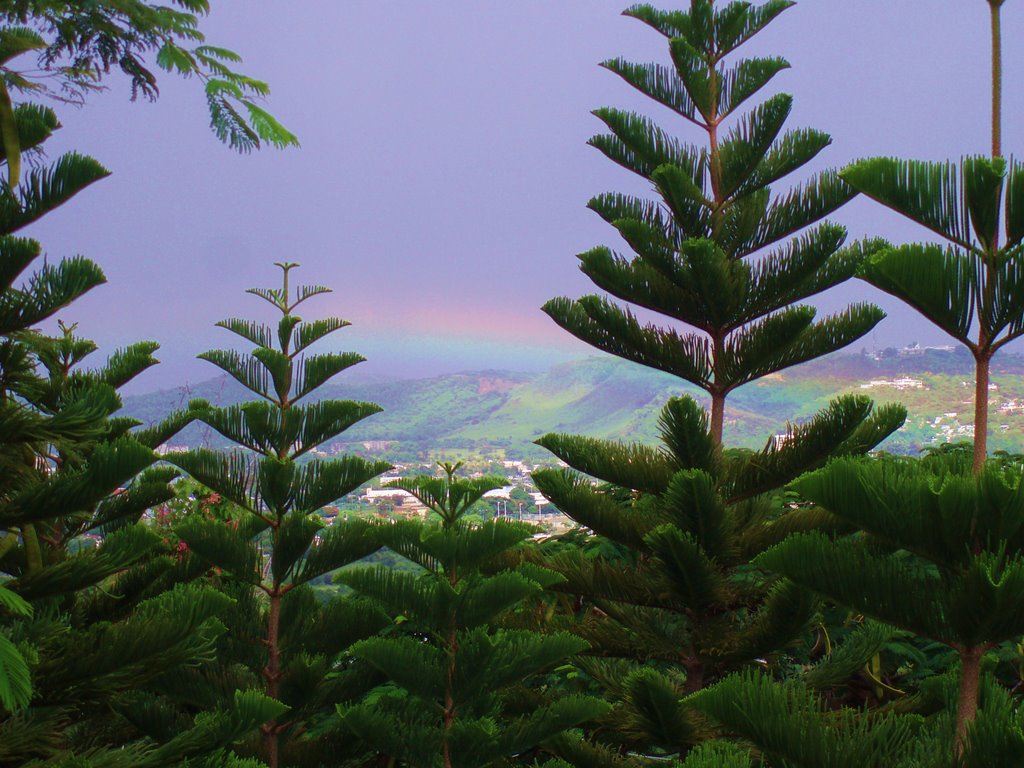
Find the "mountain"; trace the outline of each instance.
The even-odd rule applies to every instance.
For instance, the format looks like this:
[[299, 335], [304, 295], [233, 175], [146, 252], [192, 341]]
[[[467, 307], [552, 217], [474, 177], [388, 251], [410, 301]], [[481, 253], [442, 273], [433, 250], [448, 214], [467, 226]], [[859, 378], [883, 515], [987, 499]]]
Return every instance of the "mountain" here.
[[[327, 445], [327, 449], [370, 453], [395, 461], [424, 460], [442, 454], [454, 458], [472, 455], [541, 460], [550, 456], [531, 442], [546, 432], [562, 432], [650, 443], [656, 440], [659, 409], [670, 396], [698, 393], [671, 376], [606, 356], [561, 364], [539, 374], [495, 370], [460, 373], [424, 379], [342, 376], [322, 389], [323, 397], [372, 401], [385, 409], [344, 433], [345, 441]], [[726, 443], [756, 449], [785, 428], [786, 420], [804, 421], [839, 393], [868, 394], [877, 402], [902, 401], [911, 413], [906, 426], [882, 447], [894, 452], [915, 452], [939, 442], [970, 438], [971, 359], [960, 352], [909, 348], [875, 354], [837, 354], [744, 387], [731, 394], [726, 411]], [[1005, 354], [993, 377], [992, 412], [997, 419], [992, 449], [1024, 451], [1024, 358]], [[197, 396], [221, 406], [241, 401], [248, 392], [226, 376], [192, 386], [126, 397], [123, 413], [150, 424]], [[194, 425], [173, 440], [176, 445], [228, 445], [206, 426]]]

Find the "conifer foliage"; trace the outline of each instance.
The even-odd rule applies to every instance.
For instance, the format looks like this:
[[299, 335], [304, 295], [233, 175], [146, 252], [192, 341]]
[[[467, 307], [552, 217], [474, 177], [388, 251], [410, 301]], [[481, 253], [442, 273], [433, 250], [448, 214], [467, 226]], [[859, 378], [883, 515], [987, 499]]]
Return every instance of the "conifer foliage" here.
[[856, 163], [843, 170], [842, 177], [859, 191], [938, 235], [945, 243], [917, 243], [884, 247], [864, 264], [863, 276], [872, 284], [906, 302], [969, 349], [975, 359], [974, 472], [981, 473], [987, 454], [990, 360], [999, 349], [1024, 335], [1024, 163], [1002, 157], [1001, 134], [1002, 69], [1000, 16], [1003, 0], [987, 0], [992, 18], [992, 88], [991, 157], [966, 157], [958, 163], [938, 163], [876, 157]]
[[[177, 414], [164, 423], [140, 432], [134, 420], [112, 416], [122, 405], [117, 389], [154, 363], [155, 344], [143, 342], [118, 351], [94, 371], [81, 366], [97, 347], [62, 324], [54, 337], [33, 328], [105, 280], [97, 265], [81, 257], [46, 263], [19, 285], [15, 284], [41, 253], [40, 243], [14, 235], [108, 173], [95, 160], [71, 153], [23, 175], [20, 185], [0, 188], [0, 570], [5, 582], [0, 591], [0, 766], [164, 766], [190, 759], [199, 767], [214, 757], [221, 766], [233, 765], [223, 748], [281, 711], [279, 705], [259, 694], [229, 696], [223, 707], [161, 724], [156, 732], [132, 715], [158, 695], [159, 677], [204, 663], [224, 629], [218, 618], [226, 601], [211, 590], [172, 588], [181, 578], [158, 536], [138, 522], [146, 509], [173, 495], [167, 483], [177, 475], [172, 468], [152, 468], [157, 458], [152, 449], [188, 422], [188, 414]], [[34, 152], [59, 125], [52, 110], [22, 104], [11, 112], [17, 135], [11, 138], [8, 121], [0, 120], [8, 179], [12, 177], [8, 147]], [[95, 547], [81, 546], [83, 533], [100, 541]]]
[[[968, 742], [968, 728], [978, 712], [983, 656], [999, 643], [1024, 635], [1024, 493], [1018, 467], [987, 466], [976, 478], [957, 470], [948, 457], [937, 455], [919, 462], [839, 461], [796, 482], [802, 494], [865, 535], [833, 539], [815, 532], [795, 535], [760, 557], [760, 563], [863, 614], [954, 648], [961, 662], [956, 712], [957, 751], [962, 753]], [[1024, 740], [1014, 744], [1015, 761], [1024, 760]]]
[[905, 410], [891, 406], [874, 413], [867, 398], [847, 398], [759, 452], [717, 450], [706, 413], [690, 398], [677, 398], [668, 402], [661, 416], [662, 446], [655, 448], [551, 434], [538, 441], [574, 469], [537, 471], [533, 476], [543, 494], [578, 523], [613, 542], [617, 555], [594, 557], [573, 549], [536, 560], [566, 577], [552, 588], [585, 598], [590, 607], [568, 627], [592, 643], [594, 657], [579, 660], [580, 667], [607, 690], [617, 705], [602, 736], [616, 745], [653, 754], [684, 753], [708, 736], [708, 729], [680, 699], [733, 671], [775, 655], [800, 635], [816, 607], [809, 593], [793, 584], [765, 578], [749, 561], [796, 530], [812, 528], [825, 522], [820, 514], [784, 511], [779, 490], [802, 473], [818, 466], [829, 456], [861, 454], [877, 444], [903, 421]]
[[494, 629], [494, 619], [559, 579], [555, 574], [531, 566], [489, 572], [488, 565], [532, 534], [531, 526], [498, 519], [477, 524], [464, 519], [466, 512], [486, 492], [503, 484], [503, 478], [456, 478], [457, 465], [444, 464], [442, 477], [422, 476], [390, 484], [415, 494], [440, 520], [397, 525], [390, 534], [391, 546], [426, 570], [423, 574], [396, 572], [385, 568], [350, 570], [340, 575], [341, 581], [384, 605], [391, 615], [403, 617], [399, 631], [365, 640], [352, 646], [351, 653], [378, 668], [391, 681], [374, 696], [354, 706], [338, 708], [344, 724], [383, 754], [413, 768], [478, 768], [505, 764], [503, 760], [528, 753], [546, 740], [603, 712], [604, 704], [592, 698], [572, 696], [548, 700], [527, 696], [528, 711], [511, 694], [530, 676], [550, 669], [587, 645], [567, 632], [547, 635], [520, 629]]
[[259, 675], [264, 680], [266, 694], [292, 707], [288, 716], [263, 725], [263, 754], [271, 768], [290, 764], [289, 751], [305, 747], [291, 744], [317, 723], [345, 688], [344, 675], [333, 675], [335, 658], [350, 642], [375, 631], [383, 619], [360, 603], [318, 606], [303, 585], [371, 553], [381, 546], [375, 526], [358, 519], [339, 519], [327, 528], [318, 511], [391, 467], [350, 455], [330, 460], [303, 460], [310, 451], [381, 409], [372, 403], [336, 400], [302, 402], [332, 377], [365, 358], [353, 353], [308, 354], [309, 347], [349, 324], [334, 317], [305, 321], [295, 311], [309, 299], [330, 291], [321, 285], [289, 287], [290, 272], [299, 265], [279, 262], [282, 273], [281, 288], [248, 290], [271, 305], [280, 316], [276, 326], [233, 317], [218, 324], [256, 346], [249, 356], [232, 350], [215, 350], [199, 355], [231, 375], [260, 399], [253, 402], [202, 411], [198, 417], [243, 449], [225, 453], [202, 449], [173, 455], [169, 459], [204, 485], [245, 510], [248, 515], [234, 525], [195, 516], [184, 522], [178, 532], [194, 555], [215, 566], [237, 582], [257, 590], [265, 599], [261, 642], [267, 652]]
[[789, 65], [780, 57], [740, 59], [728, 66], [724, 61], [793, 3], [788, 0], [771, 0], [762, 4], [692, 0], [688, 11], [659, 11], [648, 5], [634, 5], [624, 13], [643, 22], [668, 39], [671, 66], [608, 60], [603, 66], [707, 135], [705, 147], [682, 142], [644, 116], [606, 107], [595, 112], [610, 130], [589, 142], [615, 162], [650, 182], [660, 199], [656, 202], [619, 194], [603, 194], [591, 200], [589, 206], [614, 227], [636, 255], [629, 259], [603, 246], [579, 255], [582, 270], [598, 287], [620, 299], [694, 328], [693, 334], [641, 322], [631, 311], [597, 295], [549, 301], [543, 309], [562, 327], [600, 350], [674, 374], [706, 391], [711, 399], [711, 435], [721, 444], [726, 396], [734, 389], [760, 377], [841, 348], [869, 331], [883, 316], [877, 307], [860, 304], [818, 322], [814, 307], [794, 304], [852, 277], [862, 256], [861, 250], [842, 250], [846, 232], [840, 225], [818, 222], [850, 199], [855, 192], [829, 170], [782, 194], [772, 194], [771, 185], [811, 162], [831, 141], [825, 133], [810, 129], [782, 131], [792, 107], [792, 97], [779, 93], [741, 116], [740, 108]]
[[557, 589], [584, 597], [585, 610], [572, 629], [593, 644], [592, 656], [579, 666], [608, 692], [616, 707], [597, 738], [615, 749], [656, 756], [683, 755], [709, 736], [704, 719], [679, 700], [734, 670], [771, 659], [802, 633], [815, 607], [807, 591], [753, 568], [749, 561], [793, 531], [824, 524], [823, 515], [787, 511], [782, 501], [782, 487], [805, 471], [821, 466], [830, 456], [859, 455], [874, 447], [902, 423], [906, 411], [897, 405], [875, 410], [867, 398], [841, 397], [808, 422], [770, 440], [760, 453], [722, 449], [725, 397], [739, 385], [837, 349], [867, 332], [883, 315], [866, 304], [816, 322], [814, 308], [794, 304], [853, 276], [865, 250], [842, 250], [846, 230], [821, 220], [855, 194], [834, 172], [825, 172], [779, 196], [769, 186], [813, 160], [830, 142], [828, 135], [807, 128], [783, 133], [792, 98], [779, 93], [740, 117], [739, 108], [789, 65], [779, 57], [725, 60], [793, 3], [781, 0], [760, 4], [691, 0], [688, 11], [662, 11], [640, 4], [625, 11], [668, 38], [671, 66], [610, 60], [603, 66], [707, 134], [707, 146], [686, 145], [644, 117], [608, 108], [595, 112], [611, 131], [590, 141], [608, 157], [650, 182], [660, 197], [658, 203], [610, 193], [593, 199], [589, 206], [613, 225], [636, 255], [629, 259], [602, 247], [580, 255], [582, 271], [611, 295], [694, 328], [693, 334], [641, 324], [632, 312], [598, 296], [550, 301], [544, 310], [570, 332], [605, 352], [674, 374], [710, 395], [710, 414], [690, 398], [672, 398], [661, 413], [661, 446], [649, 447], [552, 433], [538, 441], [571, 468], [536, 473], [537, 486], [561, 511], [609, 541], [615, 554], [593, 557], [569, 550], [538, 560], [567, 578]]

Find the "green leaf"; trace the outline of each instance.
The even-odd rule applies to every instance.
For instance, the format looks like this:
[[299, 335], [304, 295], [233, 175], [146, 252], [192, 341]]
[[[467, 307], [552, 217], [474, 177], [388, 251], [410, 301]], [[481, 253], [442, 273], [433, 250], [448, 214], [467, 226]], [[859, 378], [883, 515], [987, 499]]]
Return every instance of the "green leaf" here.
[[8, 291], [18, 277], [42, 252], [41, 244], [34, 240], [4, 235], [0, 235], [0, 287], [1, 291], [0, 295], [5, 304], [9, 302]]
[[676, 73], [705, 124], [712, 122], [717, 105], [714, 101], [709, 72], [701, 51], [685, 38], [677, 37], [670, 40], [669, 49]]
[[415, 695], [430, 701], [443, 699], [446, 681], [447, 661], [445, 652], [415, 637], [373, 637], [354, 644], [349, 650], [352, 655], [368, 662], [386, 675], [390, 680]]
[[693, 711], [681, 703], [683, 696], [682, 688], [663, 674], [650, 668], [633, 671], [623, 682], [623, 693], [622, 708], [617, 714], [618, 725], [617, 730], [627, 737], [645, 744], [653, 744], [670, 752], [681, 751], [699, 740], [698, 726], [694, 721]]
[[201, 354], [197, 357], [212, 363], [223, 370], [252, 392], [272, 402], [275, 401], [270, 390], [270, 379], [266, 366], [253, 357], [244, 356], [233, 350], [210, 350]]
[[324, 524], [317, 516], [293, 513], [284, 518], [274, 534], [274, 543], [271, 564], [272, 573], [276, 582], [283, 583], [288, 577], [299, 561], [309, 550], [316, 536], [324, 528]]
[[845, 228], [829, 223], [825, 223], [790, 241], [784, 248], [770, 252], [759, 259], [750, 272], [750, 285], [743, 308], [738, 314], [743, 322], [750, 322], [790, 304], [802, 300], [834, 286], [852, 277], [875, 244], [870, 243], [840, 251], [846, 236]]
[[76, 153], [63, 154], [52, 166], [32, 170], [13, 193], [9, 188], [0, 190], [0, 233], [10, 234], [34, 222], [62, 205], [88, 186], [109, 175], [109, 171], [93, 159]]
[[618, 58], [602, 62], [601, 66], [618, 75], [631, 86], [695, 124], [703, 127], [697, 116], [696, 105], [674, 69], [656, 64], [635, 64]]
[[157, 64], [166, 71], [171, 72], [175, 71], [179, 74], [187, 77], [194, 73], [198, 68], [196, 60], [190, 52], [178, 46], [172, 40], [167, 40], [157, 53], [156, 60]]
[[227, 329], [258, 346], [263, 347], [270, 347], [272, 343], [272, 330], [268, 325], [248, 320], [236, 318], [230, 318], [219, 322], [214, 325]]
[[383, 531], [377, 526], [357, 518], [336, 519], [336, 520], [314, 540], [313, 544], [306, 552], [305, 557], [297, 566], [292, 576], [292, 582], [298, 584], [310, 581], [322, 575], [355, 562], [377, 551], [382, 545]]
[[975, 310], [979, 284], [979, 265], [973, 257], [956, 248], [931, 245], [910, 244], [892, 248], [887, 248], [871, 257], [862, 266], [862, 276], [871, 284], [911, 305], [943, 330], [961, 341], [968, 341]]
[[990, 247], [994, 242], [998, 234], [1003, 185], [1006, 172], [1006, 162], [1001, 158], [976, 157], [963, 159], [961, 167], [964, 197], [972, 226], [979, 241], [986, 247]]
[[659, 501], [659, 505], [665, 516], [682, 532], [690, 536], [710, 558], [727, 559], [731, 556], [732, 539], [734, 521], [718, 492], [716, 480], [707, 473], [699, 470], [681, 470], [675, 474]]
[[819, 689], [846, 685], [851, 677], [864, 667], [873, 656], [881, 651], [885, 644], [902, 633], [889, 626], [870, 620], [866, 620], [856, 626], [849, 636], [829, 653], [803, 674], [802, 678], [811, 688]]
[[159, 746], [153, 754], [153, 766], [184, 764], [191, 757], [201, 759], [221, 748], [226, 749], [255, 732], [258, 727], [285, 715], [290, 710], [287, 706], [257, 691], [250, 690], [246, 691], [236, 690], [230, 702], [195, 719], [193, 726], [179, 733], [166, 743]]
[[686, 238], [704, 237], [710, 234], [710, 220], [713, 204], [705, 195], [703, 190], [684, 169], [673, 165], [661, 165], [651, 175], [651, 180], [675, 219], [678, 226]]
[[13, 58], [24, 53], [45, 48], [47, 44], [44, 38], [37, 31], [25, 26], [11, 26], [0, 30], [0, 65], [5, 65]]
[[712, 471], [716, 468], [717, 447], [710, 434], [708, 414], [691, 397], [670, 398], [663, 408], [658, 421], [659, 430], [662, 440], [670, 450], [679, 468]]
[[767, 656], [792, 644], [805, 634], [817, 608], [817, 601], [811, 591], [790, 581], [783, 580], [773, 583], [767, 595], [747, 622], [728, 636], [725, 643], [703, 650], [706, 655], [720, 663], [745, 664], [750, 660]]
[[772, 763], [813, 766], [843, 766], [847, 768], [870, 768], [881, 765], [898, 765], [910, 757], [915, 746], [914, 740], [920, 721], [914, 716], [883, 714], [870, 718], [861, 717], [861, 712], [847, 709], [825, 714], [823, 704], [805, 687], [795, 680], [777, 684], [766, 675], [754, 671], [728, 677], [713, 686], [688, 697], [686, 702], [755, 745]]
[[843, 180], [862, 193], [929, 229], [963, 248], [971, 248], [967, 212], [962, 195], [963, 187], [958, 167], [951, 163], [933, 163], [918, 161], [905, 161], [892, 158], [875, 158], [857, 162], [844, 169], [840, 174]]
[[251, 126], [261, 140], [281, 149], [291, 146], [300, 146], [299, 140], [269, 113], [246, 98], [242, 103], [248, 112]]
[[329, 334], [350, 325], [348, 321], [332, 317], [303, 323], [296, 329], [294, 340], [294, 352], [299, 353]]
[[764, 155], [751, 177], [736, 191], [736, 196], [742, 196], [769, 185], [804, 166], [813, 159], [826, 147], [831, 143], [831, 138], [828, 134], [811, 129], [800, 129], [784, 133]]
[[381, 411], [380, 407], [370, 403], [334, 400], [324, 400], [306, 405], [292, 406], [285, 410], [273, 403], [253, 402], [206, 411], [200, 418], [229, 439], [265, 455], [277, 454], [279, 450], [286, 456], [295, 459], [340, 434], [359, 421]]
[[586, 641], [566, 632], [546, 634], [527, 630], [501, 629], [492, 632], [484, 627], [462, 633], [458, 639], [458, 648], [454, 656], [455, 672], [452, 689], [456, 704], [470, 703], [517, 684], [532, 676], [549, 670], [557, 664], [583, 651], [588, 647]]
[[728, 468], [727, 493], [733, 501], [743, 498], [749, 498], [772, 489], [781, 487], [804, 473], [821, 466], [832, 456], [845, 447], [848, 441], [871, 414], [873, 405], [868, 397], [847, 395], [830, 401], [828, 406], [802, 425], [787, 425], [786, 437], [780, 440], [770, 439], [761, 453], [743, 455], [733, 460]]
[[796, 4], [793, 0], [769, 0], [756, 6], [745, 2], [730, 2], [716, 10], [715, 26], [719, 53], [723, 56], [729, 53], [753, 37], [784, 11]]
[[26, 617], [31, 617], [33, 614], [33, 607], [19, 595], [0, 585], [0, 608], [15, 616]]
[[856, 190], [847, 184], [834, 172], [826, 171], [805, 182], [770, 204], [767, 198], [758, 199], [757, 195], [748, 195], [728, 208], [730, 219], [754, 214], [753, 226], [748, 229], [745, 223], [737, 227], [738, 238], [728, 237], [725, 250], [737, 257], [747, 256], [784, 238], [791, 236], [835, 211], [856, 195]]
[[719, 149], [721, 176], [719, 194], [723, 197], [729, 197], [747, 183], [764, 160], [769, 149], [778, 136], [792, 108], [792, 97], [786, 94], [778, 94], [762, 104], [738, 122], [723, 139]]
[[5, 82], [0, 79], [0, 139], [2, 144], [4, 157], [8, 167], [8, 173], [7, 188], [12, 189], [19, 185], [21, 170], [21, 149], [19, 140], [17, 120], [12, 102]]
[[1005, 184], [1006, 188], [1005, 196], [1006, 216], [1005, 228], [1006, 236], [1006, 247], [1012, 247], [1019, 244], [1024, 238], [1024, 165], [1011, 161]]
[[663, 520], [647, 510], [626, 506], [612, 494], [595, 490], [584, 477], [574, 472], [550, 469], [536, 471], [533, 476], [539, 490], [560, 510], [578, 523], [601, 535], [635, 549], [647, 550], [644, 537]]
[[372, 462], [355, 456], [346, 456], [339, 459], [328, 461], [309, 462], [301, 467], [296, 474], [294, 482], [295, 509], [309, 512], [317, 510], [351, 492], [371, 479], [391, 468], [390, 463], [379, 461]]
[[787, 577], [796, 583], [871, 617], [909, 631], [945, 642], [956, 641], [943, 618], [948, 614], [947, 594], [938, 575], [921, 567], [909, 567], [888, 553], [874, 554], [861, 543], [848, 539], [832, 541], [819, 533], [795, 534], [757, 557], [754, 563]]
[[177, 530], [178, 536], [187, 545], [188, 549], [203, 560], [225, 570], [241, 582], [253, 584], [259, 583], [261, 575], [258, 568], [259, 556], [256, 545], [249, 538], [220, 521], [202, 519], [194, 516], [184, 521]]
[[57, 563], [46, 565], [43, 569], [24, 574], [14, 581], [5, 582], [7, 586], [29, 601], [37, 601], [48, 597], [87, 590], [142, 560], [152, 557], [161, 548], [161, 541], [155, 533], [140, 524], [113, 532], [106, 536], [101, 546], [91, 550], [84, 550]]
[[270, 348], [258, 347], [251, 354], [251, 358], [258, 361], [263, 365], [269, 375], [277, 400], [281, 402], [287, 401], [291, 392], [293, 368], [291, 358], [278, 350]]
[[663, 491], [672, 477], [676, 467], [670, 458], [660, 451], [635, 443], [630, 444], [562, 434], [549, 434], [534, 442], [552, 453], [578, 471], [619, 486], [651, 493], [659, 493]]
[[365, 357], [355, 353], [334, 353], [314, 356], [302, 359], [300, 363], [300, 369], [295, 381], [295, 390], [292, 400], [297, 401], [315, 390], [339, 373], [356, 364], [365, 361]]
[[737, 108], [771, 81], [776, 74], [790, 67], [789, 62], [779, 57], [740, 60], [732, 67], [721, 73], [719, 87], [719, 117], [723, 118], [734, 112]]
[[[97, 265], [81, 257], [76, 257], [53, 264], [46, 264], [31, 276], [28, 284], [15, 291], [4, 291], [0, 296], [0, 333], [9, 334], [27, 329], [51, 316], [93, 288], [106, 282], [105, 276]], [[0, 252], [0, 256], [8, 256], [12, 249], [3, 248]], [[5, 242], [7, 238], [0, 238], [0, 243]]]
[[553, 299], [544, 305], [543, 310], [564, 329], [591, 345], [617, 356], [672, 374], [703, 388], [709, 385], [711, 376], [709, 343], [706, 338], [689, 334], [680, 334], [673, 329], [664, 329], [649, 325], [641, 325], [631, 312], [622, 310], [606, 300], [596, 296], [588, 296], [576, 301], [565, 299]]
[[12, 714], [17, 713], [27, 707], [32, 697], [32, 686], [30, 670], [24, 658], [11, 640], [0, 631], [0, 707]]

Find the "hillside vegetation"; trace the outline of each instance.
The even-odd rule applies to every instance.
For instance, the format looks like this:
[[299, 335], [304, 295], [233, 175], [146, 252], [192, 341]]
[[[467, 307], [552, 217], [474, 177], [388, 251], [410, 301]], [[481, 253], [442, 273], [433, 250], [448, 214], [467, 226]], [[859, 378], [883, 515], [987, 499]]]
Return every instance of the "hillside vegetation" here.
[[[540, 374], [492, 370], [414, 379], [351, 376], [346, 382], [325, 386], [323, 397], [375, 401], [385, 412], [345, 433], [344, 440], [326, 444], [325, 449], [379, 454], [390, 460], [426, 458], [439, 453], [490, 455], [537, 459], [551, 456], [532, 442], [547, 431], [580, 433], [598, 437], [653, 443], [656, 439], [659, 408], [669, 397], [687, 394], [701, 399], [695, 388], [680, 384], [675, 377], [612, 358], [594, 357], [556, 366]], [[731, 446], [762, 448], [766, 435], [781, 433], [787, 421], [807, 419], [840, 392], [867, 394], [880, 403], [898, 401], [908, 406], [908, 423], [881, 446], [893, 453], [914, 454], [931, 445], [971, 438], [973, 381], [970, 361], [957, 353], [930, 352], [918, 356], [837, 354], [739, 388], [727, 408], [725, 430]], [[990, 400], [992, 412], [998, 414], [992, 449], [1014, 451], [1024, 435], [1024, 360], [1007, 354], [994, 375]], [[246, 392], [232, 380], [222, 376], [185, 389], [170, 389], [125, 398], [124, 413], [150, 424], [159, 421], [191, 397], [202, 397], [219, 406], [244, 401]], [[222, 438], [210, 429], [195, 424], [175, 437], [176, 446], [221, 445]]]

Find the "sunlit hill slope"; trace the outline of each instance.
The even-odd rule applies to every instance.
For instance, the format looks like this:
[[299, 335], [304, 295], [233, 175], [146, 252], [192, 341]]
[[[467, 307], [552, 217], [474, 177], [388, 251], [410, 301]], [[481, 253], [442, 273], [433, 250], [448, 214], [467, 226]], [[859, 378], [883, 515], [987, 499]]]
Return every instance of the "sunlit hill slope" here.
[[[439, 454], [543, 459], [548, 455], [532, 441], [548, 432], [565, 432], [633, 441], [655, 442], [659, 409], [669, 397], [697, 393], [669, 375], [611, 358], [589, 358], [533, 374], [490, 370], [419, 379], [394, 379], [360, 376], [356, 371], [323, 390], [324, 397], [374, 401], [385, 409], [345, 433], [345, 442], [326, 446], [380, 455], [393, 460], [428, 459]], [[912, 453], [940, 442], [970, 439], [972, 432], [971, 394], [973, 382], [969, 357], [958, 353], [932, 352], [915, 355], [835, 355], [741, 388], [731, 395], [727, 405], [726, 443], [755, 449], [784, 429], [787, 421], [804, 421], [839, 393], [870, 395], [876, 402], [903, 401], [910, 414], [906, 425], [883, 446], [890, 451]], [[992, 450], [1024, 451], [1024, 359], [1006, 354], [996, 367], [990, 398], [993, 421]], [[148, 423], [185, 404], [190, 397], [202, 397], [217, 405], [239, 402], [247, 392], [233, 381], [223, 376], [188, 388], [171, 389], [126, 398], [125, 413]], [[193, 426], [173, 440], [177, 445], [227, 445], [206, 427]]]

